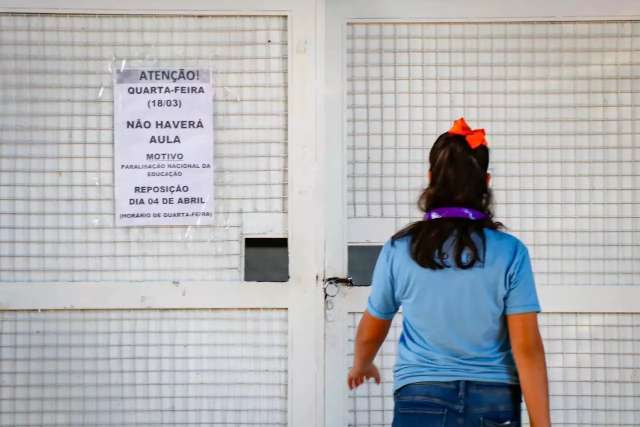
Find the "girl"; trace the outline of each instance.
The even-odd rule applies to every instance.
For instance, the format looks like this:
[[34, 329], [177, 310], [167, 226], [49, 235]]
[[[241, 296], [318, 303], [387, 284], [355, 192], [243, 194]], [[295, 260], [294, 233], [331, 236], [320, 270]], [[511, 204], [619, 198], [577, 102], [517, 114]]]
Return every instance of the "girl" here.
[[394, 427], [465, 426], [520, 426], [520, 401], [523, 393], [533, 427], [550, 426], [547, 377], [543, 346], [537, 323], [537, 314], [540, 310], [528, 250], [515, 236], [500, 231], [502, 224], [493, 220], [491, 193], [488, 174], [489, 154], [484, 129], [471, 130], [462, 118], [454, 122], [452, 128], [437, 139], [430, 152], [429, 185], [420, 196], [419, 205], [425, 218], [402, 229], [384, 244], [375, 266], [367, 308], [358, 326], [353, 367], [348, 375], [348, 387], [353, 390], [369, 377], [380, 383], [380, 374], [372, 362], [387, 334], [394, 314], [403, 306], [403, 324], [394, 371]]

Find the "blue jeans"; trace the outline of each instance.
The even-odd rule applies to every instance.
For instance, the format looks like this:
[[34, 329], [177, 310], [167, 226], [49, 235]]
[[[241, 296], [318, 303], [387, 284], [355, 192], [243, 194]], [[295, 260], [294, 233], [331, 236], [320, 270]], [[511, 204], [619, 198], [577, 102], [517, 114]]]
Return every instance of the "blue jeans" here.
[[421, 382], [405, 385], [394, 392], [394, 412], [393, 427], [483, 427], [494, 427], [498, 426], [507, 427], [521, 427], [521, 404], [522, 398], [520, 386], [501, 383], [459, 380], [442, 382], [436, 381]]

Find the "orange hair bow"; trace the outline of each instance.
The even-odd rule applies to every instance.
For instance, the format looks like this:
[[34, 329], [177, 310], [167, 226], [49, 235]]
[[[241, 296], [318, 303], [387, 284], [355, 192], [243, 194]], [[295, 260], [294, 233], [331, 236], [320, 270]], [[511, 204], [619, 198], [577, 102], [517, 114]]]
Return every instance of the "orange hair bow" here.
[[466, 141], [473, 150], [481, 145], [489, 146], [485, 138], [485, 129], [476, 129], [472, 130], [468, 125], [463, 117], [459, 118], [461, 119], [455, 120], [451, 128], [448, 132], [449, 134], [453, 134], [465, 136]]

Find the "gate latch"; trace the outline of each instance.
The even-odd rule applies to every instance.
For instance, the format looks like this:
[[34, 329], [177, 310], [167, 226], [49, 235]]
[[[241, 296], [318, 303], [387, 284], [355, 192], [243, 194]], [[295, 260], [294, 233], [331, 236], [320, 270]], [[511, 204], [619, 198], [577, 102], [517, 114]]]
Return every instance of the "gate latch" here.
[[342, 285], [350, 287], [355, 286], [351, 277], [331, 277], [324, 280], [324, 291], [325, 299], [330, 298], [337, 296], [339, 289], [339, 285]]

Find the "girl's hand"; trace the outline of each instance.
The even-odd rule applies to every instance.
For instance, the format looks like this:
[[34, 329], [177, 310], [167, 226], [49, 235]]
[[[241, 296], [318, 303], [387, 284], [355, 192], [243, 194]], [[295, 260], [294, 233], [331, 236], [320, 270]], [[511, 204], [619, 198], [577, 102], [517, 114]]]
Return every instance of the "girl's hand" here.
[[348, 386], [351, 391], [360, 385], [367, 379], [374, 378], [377, 384], [380, 384], [381, 381], [379, 372], [376, 366], [372, 363], [367, 366], [361, 367], [354, 366], [350, 371], [348, 375]]

